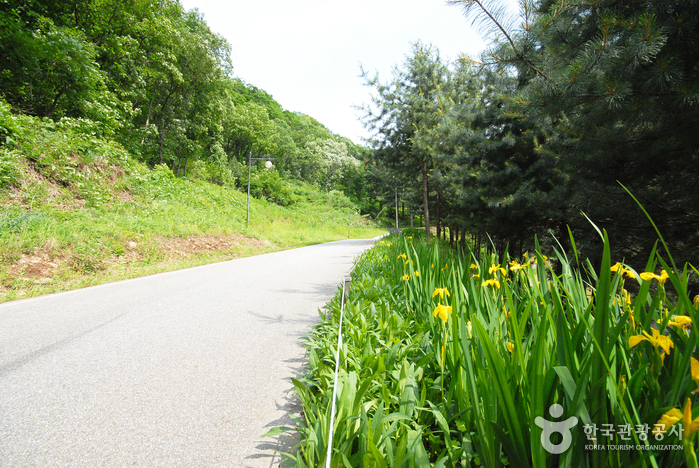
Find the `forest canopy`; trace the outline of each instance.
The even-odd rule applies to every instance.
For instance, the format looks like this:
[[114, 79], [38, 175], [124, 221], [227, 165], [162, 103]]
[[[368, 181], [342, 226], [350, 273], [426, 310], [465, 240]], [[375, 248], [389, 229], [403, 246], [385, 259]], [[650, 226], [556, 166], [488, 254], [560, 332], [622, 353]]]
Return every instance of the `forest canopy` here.
[[313, 183], [326, 190], [338, 189], [357, 199], [361, 197], [359, 180], [362, 166], [358, 161], [368, 153], [364, 147], [333, 133], [310, 116], [285, 110], [270, 94], [234, 76], [229, 44], [222, 36], [213, 32], [197, 10], [186, 11], [177, 0], [30, 0], [22, 2], [1, 2], [0, 10], [0, 95], [16, 112], [58, 121], [64, 118], [79, 119], [97, 135], [116, 140], [140, 160], [150, 165], [165, 164], [178, 176], [196, 175], [220, 184], [234, 186], [244, 184], [248, 156], [274, 158], [274, 173], [265, 177], [271, 185], [283, 178]]

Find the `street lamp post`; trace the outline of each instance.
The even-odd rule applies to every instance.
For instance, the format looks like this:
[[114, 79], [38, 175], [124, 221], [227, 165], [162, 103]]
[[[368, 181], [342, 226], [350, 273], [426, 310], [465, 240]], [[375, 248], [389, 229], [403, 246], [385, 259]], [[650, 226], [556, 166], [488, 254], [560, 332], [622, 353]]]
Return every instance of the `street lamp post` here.
[[246, 230], [249, 226], [249, 219], [250, 197], [250, 189], [251, 167], [252, 161], [266, 160], [265, 167], [270, 169], [273, 165], [271, 161], [275, 158], [264, 157], [266, 158], [252, 158], [252, 153], [250, 150], [248, 161], [248, 173], [247, 196], [247, 200], [246, 223]]
[[396, 231], [400, 230], [399, 229], [398, 216], [398, 194], [396, 189], [395, 192], [395, 217]]

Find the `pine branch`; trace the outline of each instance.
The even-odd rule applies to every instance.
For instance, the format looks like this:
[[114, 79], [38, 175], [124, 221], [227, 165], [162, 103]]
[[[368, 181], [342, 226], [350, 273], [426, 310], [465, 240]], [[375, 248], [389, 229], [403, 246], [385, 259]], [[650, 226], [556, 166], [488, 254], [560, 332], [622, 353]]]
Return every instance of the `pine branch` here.
[[[486, 17], [505, 38], [510, 45], [516, 57], [521, 61], [536, 74], [548, 82], [552, 87], [557, 88], [552, 79], [540, 70], [524, 56], [524, 53], [518, 49], [511, 35], [503, 25], [501, 21], [497, 17], [499, 12], [489, 10], [481, 0], [447, 0], [447, 3], [455, 5], [461, 4], [467, 17], [475, 4], [480, 9], [480, 13]], [[476, 12], [474, 16], [480, 15]]]

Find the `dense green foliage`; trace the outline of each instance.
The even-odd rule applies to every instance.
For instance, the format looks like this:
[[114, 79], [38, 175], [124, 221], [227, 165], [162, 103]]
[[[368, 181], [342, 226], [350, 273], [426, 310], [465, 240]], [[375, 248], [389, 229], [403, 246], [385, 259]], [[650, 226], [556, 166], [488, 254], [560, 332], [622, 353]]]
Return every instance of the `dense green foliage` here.
[[374, 130], [377, 164], [394, 174], [406, 202], [434, 216], [438, 234], [442, 225], [449, 226], [451, 234], [472, 234], [476, 242], [491, 239], [497, 246], [530, 247], [533, 234], [550, 232], [565, 244], [569, 225], [577, 237], [582, 254], [600, 259], [599, 239], [586, 217], [609, 232], [615, 254], [633, 264], [644, 263], [655, 239], [653, 228], [625, 189], [631, 191], [648, 211], [682, 261], [693, 261], [699, 253], [699, 201], [695, 188], [699, 173], [699, 152], [694, 132], [699, 116], [699, 69], [695, 44], [699, 41], [699, 5], [692, 1], [520, 1], [522, 17], [508, 17], [500, 2], [455, 0], [457, 4], [498, 39], [479, 60], [463, 57], [447, 65], [434, 48], [418, 43], [387, 83], [368, 79], [375, 90], [374, 106], [367, 108], [366, 124]]
[[[660, 466], [665, 467], [696, 466], [694, 447], [697, 428], [670, 418], [661, 435], [656, 427], [666, 413], [676, 417], [699, 385], [699, 362], [689, 365], [696, 351], [697, 334], [688, 332], [687, 322], [697, 319], [699, 304], [687, 295], [688, 269], [678, 270], [654, 252], [644, 268], [651, 273], [659, 263], [667, 274], [638, 273], [619, 263], [612, 265], [609, 240], [604, 237], [601, 269], [595, 269], [589, 261], [582, 264], [558, 250], [549, 259], [538, 249], [522, 256], [458, 254], [434, 242], [430, 245], [413, 235], [387, 237], [360, 258], [353, 271], [349, 301], [344, 308], [331, 467], [457, 467]], [[309, 374], [293, 382], [304, 409], [304, 419], [298, 421], [298, 450], [288, 456], [294, 467], [325, 466], [341, 304], [339, 291], [309, 339]], [[577, 418], [571, 429], [571, 445], [559, 454], [547, 452], [541, 440], [562, 444], [560, 435], [544, 440], [542, 417], [551, 422]], [[588, 445], [634, 445], [634, 449], [589, 450]], [[678, 294], [676, 304], [667, 300], [664, 283], [672, 283]], [[550, 406], [560, 404], [564, 413], [548, 415]], [[581, 276], [580, 268], [587, 270], [589, 283]], [[667, 445], [686, 448], [666, 450]], [[634, 284], [637, 294], [627, 292]], [[619, 427], [631, 427], [626, 434]]]
[[366, 149], [330, 131], [311, 117], [285, 110], [268, 93], [233, 77], [229, 45], [223, 37], [212, 32], [197, 10], [185, 11], [177, 0], [32, 0], [24, 2], [0, 2], [0, 94], [16, 113], [48, 118], [58, 122], [63, 118], [75, 118], [92, 122], [94, 130], [120, 144], [139, 160], [150, 165], [167, 164], [176, 176], [185, 176], [192, 172], [218, 184], [241, 188], [246, 186], [248, 157], [272, 157], [279, 175], [267, 177], [267, 188], [256, 193], [282, 203], [290, 202], [287, 192], [270, 193], [270, 187], [280, 187], [279, 179], [292, 179], [317, 185], [325, 190], [340, 189], [358, 203], [370, 203], [361, 182]]

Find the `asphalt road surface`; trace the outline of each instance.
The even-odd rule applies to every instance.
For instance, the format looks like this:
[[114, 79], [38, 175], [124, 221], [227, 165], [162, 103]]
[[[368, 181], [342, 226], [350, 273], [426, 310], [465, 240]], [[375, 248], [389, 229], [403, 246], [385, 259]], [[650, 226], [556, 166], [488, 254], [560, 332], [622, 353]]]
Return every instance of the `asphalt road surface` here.
[[0, 467], [211, 467], [277, 467], [281, 457], [273, 449], [289, 449], [289, 438], [259, 438], [272, 427], [292, 424], [287, 414], [299, 412], [290, 378], [298, 375], [305, 361], [302, 339], [319, 319], [318, 311], [333, 295], [358, 255], [373, 244], [373, 240], [347, 240], [236, 260], [0, 305]]

